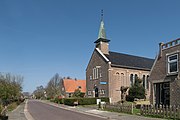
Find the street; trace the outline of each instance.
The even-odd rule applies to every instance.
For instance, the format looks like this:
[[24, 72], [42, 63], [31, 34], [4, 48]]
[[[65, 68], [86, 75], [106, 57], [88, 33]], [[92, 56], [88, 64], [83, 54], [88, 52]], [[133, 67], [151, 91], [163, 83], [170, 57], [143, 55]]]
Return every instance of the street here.
[[28, 105], [28, 110], [30, 114], [31, 114], [34, 119], [35, 120], [104, 120], [106, 119], [102, 118], [97, 117], [84, 114], [76, 112], [70, 111], [63, 109], [59, 108], [46, 104], [43, 103], [35, 100], [29, 100]]

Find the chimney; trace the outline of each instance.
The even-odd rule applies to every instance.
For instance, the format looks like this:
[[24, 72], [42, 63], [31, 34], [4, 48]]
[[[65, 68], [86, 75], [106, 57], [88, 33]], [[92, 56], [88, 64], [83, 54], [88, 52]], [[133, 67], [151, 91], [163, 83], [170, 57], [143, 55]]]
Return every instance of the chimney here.
[[162, 47], [164, 43], [160, 42], [162, 43], [159, 43], [159, 58], [163, 57], [162, 56]]

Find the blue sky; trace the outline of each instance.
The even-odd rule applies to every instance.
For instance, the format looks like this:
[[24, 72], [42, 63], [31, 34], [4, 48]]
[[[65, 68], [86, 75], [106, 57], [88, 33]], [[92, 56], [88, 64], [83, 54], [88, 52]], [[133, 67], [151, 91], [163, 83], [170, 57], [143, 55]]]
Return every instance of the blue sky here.
[[152, 58], [158, 53], [158, 46], [159, 42], [167, 42], [180, 37], [180, 6], [180, 0], [105, 0], [28, 0], [0, 0], [0, 60], [0, 72], [7, 72], [24, 76], [23, 91], [27, 91], [31, 92], [36, 89], [37, 86], [41, 85], [45, 86], [49, 80], [55, 73], [59, 73], [61, 77], [68, 76], [80, 79], [85, 79], [85, 70], [94, 48], [94, 41], [97, 39], [100, 22], [101, 9], [104, 9], [104, 20], [107, 38], [111, 40], [110, 45], [110, 50], [112, 51], [130, 54]]

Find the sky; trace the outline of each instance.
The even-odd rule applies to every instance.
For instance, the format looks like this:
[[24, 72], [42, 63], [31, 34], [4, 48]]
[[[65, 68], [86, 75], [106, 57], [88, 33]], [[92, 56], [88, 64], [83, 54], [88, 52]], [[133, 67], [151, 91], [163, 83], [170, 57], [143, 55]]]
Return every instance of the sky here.
[[102, 9], [104, 10], [104, 20], [107, 39], [111, 40], [109, 44], [110, 50], [111, 51], [151, 58], [155, 58], [158, 52], [158, 45], [161, 41], [165, 43], [180, 37], [180, 6], [180, 0], [0, 0], [0, 72], [5, 73], [11, 73], [15, 75], [20, 75], [24, 76], [23, 87], [23, 91], [32, 92], [36, 89], [36, 87], [41, 85], [46, 86], [49, 80], [57, 73], [62, 77], [70, 76], [71, 78], [84, 79], [86, 78], [86, 68], [95, 47], [94, 41], [97, 41]]

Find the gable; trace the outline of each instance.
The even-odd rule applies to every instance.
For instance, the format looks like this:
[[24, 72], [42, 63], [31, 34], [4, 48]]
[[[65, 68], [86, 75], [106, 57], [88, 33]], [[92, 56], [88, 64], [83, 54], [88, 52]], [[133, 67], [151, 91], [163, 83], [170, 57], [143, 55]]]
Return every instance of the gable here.
[[[170, 48], [166, 49], [163, 49], [160, 57], [157, 57], [157, 59], [154, 64], [154, 66], [151, 71], [150, 76], [149, 80], [150, 79], [152, 81], [170, 81], [171, 79], [175, 79], [173, 78], [177, 76], [178, 75], [168, 75], [168, 57], [169, 55], [178, 54], [179, 57], [180, 55], [180, 51], [179, 53], [180, 47], [180, 45], [177, 45]], [[178, 68], [180, 68], [180, 61], [178, 61]], [[180, 57], [177, 58], [180, 59]]]
[[104, 61], [105, 62], [109, 62], [109, 59], [97, 48], [95, 48], [93, 52], [89, 62], [86, 69], [87, 72], [87, 70], [91, 64], [92, 64], [96, 61], [95, 60], [99, 59], [98, 60], [100, 59]]

